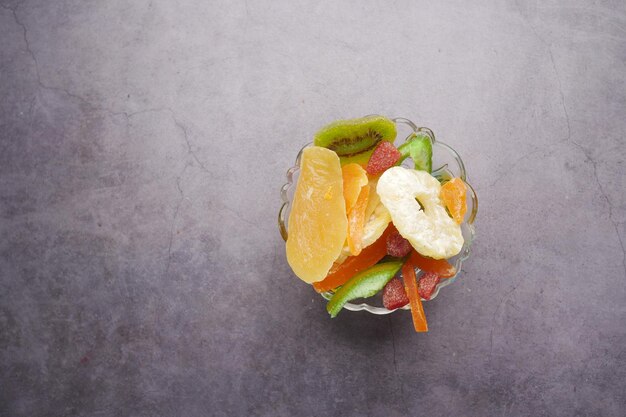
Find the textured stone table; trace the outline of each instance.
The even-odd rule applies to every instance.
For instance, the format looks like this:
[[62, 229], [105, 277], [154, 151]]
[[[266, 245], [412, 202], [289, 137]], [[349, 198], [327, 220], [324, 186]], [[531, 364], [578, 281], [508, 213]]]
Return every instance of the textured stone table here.
[[[626, 6], [623, 1], [473, 2], [314, 2], [96, 1], [0, 0], [0, 416], [626, 416], [626, 168]], [[384, 317], [348, 312], [330, 321], [322, 299], [290, 273], [276, 225], [280, 185], [299, 148], [328, 121], [373, 113], [408, 117], [430, 128], [462, 154], [480, 199], [476, 246], [459, 280], [426, 306], [431, 332], [415, 335], [407, 311]]]

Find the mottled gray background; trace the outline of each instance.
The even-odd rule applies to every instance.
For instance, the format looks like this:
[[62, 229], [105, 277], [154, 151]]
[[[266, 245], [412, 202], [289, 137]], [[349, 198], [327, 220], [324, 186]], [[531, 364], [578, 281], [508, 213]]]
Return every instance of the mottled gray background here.
[[[626, 182], [626, 5], [623, 1], [443, 2], [434, 1], [266, 2], [135, 0], [0, 0], [0, 416], [24, 416], [626, 416]], [[384, 317], [346, 311], [331, 322], [319, 297], [290, 273], [276, 225], [280, 185], [298, 150], [323, 123], [371, 113], [408, 117], [430, 128], [462, 154], [480, 199], [476, 247], [459, 280], [426, 306], [431, 333], [415, 334], [407, 311]]]

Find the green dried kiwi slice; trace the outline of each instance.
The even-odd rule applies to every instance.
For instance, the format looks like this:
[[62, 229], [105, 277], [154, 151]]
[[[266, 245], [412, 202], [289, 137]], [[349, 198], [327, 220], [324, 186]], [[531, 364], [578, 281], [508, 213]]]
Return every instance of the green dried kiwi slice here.
[[361, 118], [345, 120], [338, 120], [324, 127], [317, 132], [314, 137], [314, 144], [335, 151], [339, 157], [342, 165], [349, 163], [358, 163], [362, 165], [366, 165], [372, 153], [380, 141], [384, 140], [393, 143], [397, 135], [395, 123], [386, 117], [374, 115]]

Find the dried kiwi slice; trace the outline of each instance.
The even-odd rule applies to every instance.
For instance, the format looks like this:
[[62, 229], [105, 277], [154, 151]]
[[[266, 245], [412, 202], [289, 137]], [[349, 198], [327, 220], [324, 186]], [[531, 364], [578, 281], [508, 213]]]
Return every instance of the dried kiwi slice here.
[[327, 148], [336, 152], [340, 159], [342, 165], [353, 162], [366, 165], [374, 149], [380, 141], [385, 140], [393, 143], [396, 137], [396, 128], [395, 123], [386, 117], [374, 115], [356, 119], [344, 120], [336, 121], [324, 127], [314, 135], [314, 145]]

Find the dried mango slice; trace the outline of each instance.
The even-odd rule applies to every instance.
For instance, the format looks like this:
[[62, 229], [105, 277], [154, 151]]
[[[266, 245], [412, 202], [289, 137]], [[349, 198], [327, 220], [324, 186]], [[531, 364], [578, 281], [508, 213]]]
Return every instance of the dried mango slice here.
[[460, 226], [452, 219], [448, 215], [440, 199], [441, 186], [437, 180], [425, 171], [417, 171], [399, 166], [390, 168], [381, 175], [378, 182], [377, 191], [382, 203], [390, 213], [393, 222], [400, 234], [409, 241], [420, 254], [436, 259], [448, 258], [459, 253], [464, 241]]
[[339, 157], [332, 151], [325, 148], [313, 146], [302, 150], [300, 173], [288, 222], [288, 238], [286, 244], [286, 253], [288, 262], [296, 275], [305, 282], [310, 283], [323, 280], [342, 250], [347, 234], [347, 220], [343, 190], [343, 180]]

